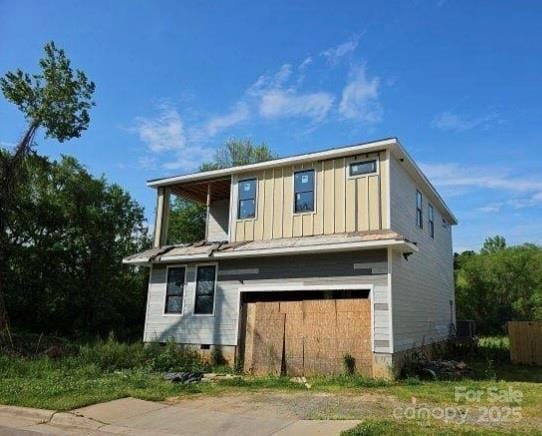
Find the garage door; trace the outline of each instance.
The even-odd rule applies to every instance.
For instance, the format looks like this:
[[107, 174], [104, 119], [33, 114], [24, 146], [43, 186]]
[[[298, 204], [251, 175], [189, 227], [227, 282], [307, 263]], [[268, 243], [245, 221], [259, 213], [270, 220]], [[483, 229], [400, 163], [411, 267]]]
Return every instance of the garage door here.
[[371, 335], [371, 319], [370, 300], [366, 298], [349, 298], [347, 299], [330, 299], [294, 301], [254, 302], [246, 303], [244, 362], [245, 371], [255, 374], [284, 374], [293, 375], [336, 374], [344, 372], [345, 355], [353, 356], [356, 371], [370, 377], [372, 366]]

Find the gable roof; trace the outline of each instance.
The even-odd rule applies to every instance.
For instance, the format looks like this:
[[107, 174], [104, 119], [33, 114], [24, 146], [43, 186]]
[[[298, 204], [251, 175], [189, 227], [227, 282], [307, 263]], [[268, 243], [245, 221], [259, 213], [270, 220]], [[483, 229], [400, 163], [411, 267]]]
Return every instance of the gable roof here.
[[384, 150], [389, 150], [395, 157], [403, 162], [408, 173], [429, 195], [432, 201], [441, 211], [450, 224], [457, 224], [457, 220], [442, 198], [428, 179], [407, 152], [396, 136], [379, 140], [332, 148], [326, 150], [297, 155], [256, 163], [227, 168], [148, 180], [146, 185], [154, 188], [171, 186], [184, 183], [216, 179], [244, 173], [291, 165], [320, 160], [324, 160]]

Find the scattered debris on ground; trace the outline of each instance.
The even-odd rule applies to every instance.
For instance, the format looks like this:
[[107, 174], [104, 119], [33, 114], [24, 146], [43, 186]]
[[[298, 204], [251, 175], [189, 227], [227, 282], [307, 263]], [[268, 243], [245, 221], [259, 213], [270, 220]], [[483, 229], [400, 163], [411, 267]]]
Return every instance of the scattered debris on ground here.
[[302, 384], [308, 389], [310, 389], [312, 385], [308, 383], [307, 384], [307, 380], [304, 376], [302, 377], [293, 377], [289, 380], [294, 383]]
[[176, 383], [189, 384], [203, 382], [216, 382], [224, 380], [230, 380], [242, 378], [240, 375], [227, 374], [209, 373], [195, 372], [168, 372], [163, 375], [163, 379]]
[[435, 380], [442, 378], [461, 378], [470, 372], [470, 369], [465, 362], [462, 361], [458, 362], [454, 360], [421, 360], [417, 363], [416, 374], [422, 378]]
[[201, 381], [203, 377], [203, 372], [168, 372], [163, 375], [163, 378], [172, 382], [173, 383], [177, 383], [188, 384], [197, 383]]
[[224, 373], [218, 374], [220, 373], [204, 373], [202, 381], [207, 382], [213, 382], [225, 380], [230, 380], [242, 378], [240, 375], [236, 375]]

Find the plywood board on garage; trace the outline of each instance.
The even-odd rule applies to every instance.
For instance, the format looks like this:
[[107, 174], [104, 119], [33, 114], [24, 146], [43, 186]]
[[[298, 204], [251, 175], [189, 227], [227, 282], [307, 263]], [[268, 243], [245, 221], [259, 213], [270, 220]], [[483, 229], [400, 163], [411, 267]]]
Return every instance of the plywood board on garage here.
[[324, 299], [315, 300], [247, 303], [245, 356], [245, 370], [257, 374], [277, 374], [285, 370], [288, 375], [335, 374], [344, 372], [343, 360], [346, 354], [355, 358], [357, 371], [366, 375], [371, 375], [372, 367], [371, 330], [371, 320], [370, 299]]

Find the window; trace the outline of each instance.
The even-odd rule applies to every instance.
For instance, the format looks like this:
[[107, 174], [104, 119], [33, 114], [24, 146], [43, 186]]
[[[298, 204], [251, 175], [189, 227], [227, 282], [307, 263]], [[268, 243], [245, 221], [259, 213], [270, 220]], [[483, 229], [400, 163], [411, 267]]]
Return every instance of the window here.
[[165, 314], [178, 314], [182, 313], [183, 305], [184, 288], [185, 278], [185, 267], [171, 267], [173, 268], [168, 268], [166, 293], [165, 310]]
[[247, 219], [256, 217], [255, 216], [256, 184], [256, 179], [250, 179], [246, 180], [243, 180], [238, 183], [239, 194], [238, 215], [238, 219]]
[[314, 210], [314, 170], [305, 170], [294, 173], [294, 213], [313, 212]]
[[429, 232], [431, 237], [434, 238], [435, 235], [434, 230], [434, 210], [432, 205], [429, 205], [428, 208], [428, 214]]
[[350, 177], [358, 176], [366, 174], [375, 173], [377, 170], [377, 165], [376, 160], [370, 160], [368, 161], [356, 162], [349, 164], [349, 173]]
[[422, 216], [423, 218], [422, 205], [422, 196], [421, 192], [417, 190], [416, 193], [416, 223], [417, 227], [422, 228], [423, 228], [423, 221]]
[[216, 268], [214, 265], [206, 265], [204, 266], [198, 266], [197, 271], [196, 296], [194, 314], [213, 314]]

